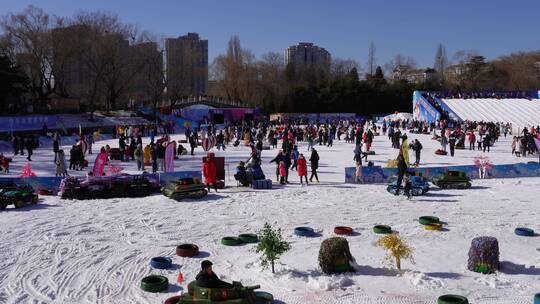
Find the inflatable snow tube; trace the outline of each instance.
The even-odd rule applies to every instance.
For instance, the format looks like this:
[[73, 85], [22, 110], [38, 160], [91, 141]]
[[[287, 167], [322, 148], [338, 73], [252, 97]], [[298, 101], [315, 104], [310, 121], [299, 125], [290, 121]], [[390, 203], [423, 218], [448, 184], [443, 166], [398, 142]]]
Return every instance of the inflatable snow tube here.
[[261, 291], [256, 291], [254, 292], [256, 299], [256, 303], [259, 304], [269, 304], [273, 303], [273, 299], [274, 301], [273, 295], [267, 292]]
[[242, 242], [247, 244], [250, 243], [256, 243], [260, 240], [258, 240], [258, 236], [255, 234], [246, 233], [244, 234], [240, 234], [238, 237]]
[[54, 195], [52, 190], [48, 189], [40, 189], [38, 192], [39, 195], [43, 195], [47, 196]]
[[351, 235], [353, 233], [353, 229], [351, 227], [341, 226], [336, 226], [334, 229], [334, 233], [338, 235]]
[[242, 244], [243, 243], [241, 239], [237, 237], [223, 237], [221, 240], [221, 244], [225, 245], [226, 246], [237, 246]]
[[375, 225], [373, 228], [374, 233], [379, 234], [391, 234], [392, 232], [392, 230], [390, 226], [386, 225]]
[[167, 299], [164, 303], [165, 304], [178, 304], [179, 302], [182, 298], [182, 296], [174, 296], [172, 297]]
[[140, 285], [141, 289], [147, 292], [152, 292], [154, 293], [163, 291], [168, 289], [168, 287], [169, 283], [167, 278], [163, 276], [157, 275], [149, 275], [151, 276], [144, 277], [141, 281]]
[[519, 227], [515, 229], [515, 234], [519, 236], [524, 236], [531, 237], [535, 235], [534, 230], [533, 230], [529, 228], [521, 227]]
[[537, 293], [534, 297], [534, 303], [532, 304], [540, 304], [540, 293]]
[[310, 237], [311, 236], [314, 234], [314, 230], [312, 228], [308, 227], [296, 227], [294, 230], [294, 234], [298, 236]]
[[422, 216], [418, 218], [420, 219], [419, 220], [420, 224], [425, 225], [435, 223], [439, 223], [440, 221], [438, 217], [432, 216]]
[[172, 266], [172, 262], [171, 258], [165, 257], [153, 257], [150, 262], [150, 266], [157, 269], [167, 269], [171, 267]]
[[176, 247], [176, 253], [178, 256], [185, 257], [193, 257], [199, 254], [199, 249], [197, 245], [191, 244], [181, 244]]
[[440, 149], [439, 149], [435, 151], [435, 154], [438, 155], [447, 155], [447, 152]]
[[427, 230], [434, 231], [438, 231], [442, 230], [442, 224], [440, 223], [427, 223], [429, 224], [424, 224], [424, 229]]
[[467, 304], [469, 303], [467, 299], [465, 297], [457, 295], [442, 295], [444, 296], [440, 296], [437, 301], [437, 304]]

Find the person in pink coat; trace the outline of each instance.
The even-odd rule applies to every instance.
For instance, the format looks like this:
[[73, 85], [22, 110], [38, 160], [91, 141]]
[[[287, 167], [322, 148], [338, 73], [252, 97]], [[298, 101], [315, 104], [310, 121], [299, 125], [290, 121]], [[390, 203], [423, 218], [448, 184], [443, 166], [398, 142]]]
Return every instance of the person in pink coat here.
[[306, 184], [307, 185], [308, 185], [307, 174], [307, 163], [305, 157], [302, 155], [304, 154], [300, 154], [298, 159], [297, 162], [297, 171], [298, 175], [300, 178], [301, 183], [303, 186], [302, 177], [304, 177]]

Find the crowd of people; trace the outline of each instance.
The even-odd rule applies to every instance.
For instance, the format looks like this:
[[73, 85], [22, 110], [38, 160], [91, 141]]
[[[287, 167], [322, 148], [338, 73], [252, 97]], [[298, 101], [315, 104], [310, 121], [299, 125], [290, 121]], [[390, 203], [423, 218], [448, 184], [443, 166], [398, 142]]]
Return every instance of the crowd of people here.
[[500, 92], [486, 91], [464, 92], [457, 92], [448, 91], [444, 92], [437, 92], [429, 93], [438, 98], [457, 99], [463, 99], [486, 98], [494, 98], [498, 99], [509, 98], [527, 98], [525, 99], [531, 98], [531, 92], [523, 91], [516, 91]]

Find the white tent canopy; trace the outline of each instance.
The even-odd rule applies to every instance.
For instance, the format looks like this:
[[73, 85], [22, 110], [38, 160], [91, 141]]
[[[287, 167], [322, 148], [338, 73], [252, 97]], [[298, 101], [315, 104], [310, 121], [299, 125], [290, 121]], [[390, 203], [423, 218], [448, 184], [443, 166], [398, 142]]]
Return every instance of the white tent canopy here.
[[386, 116], [382, 119], [385, 119], [387, 121], [406, 120], [413, 120], [413, 115], [412, 113], [400, 112], [401, 113], [396, 113], [389, 115]]

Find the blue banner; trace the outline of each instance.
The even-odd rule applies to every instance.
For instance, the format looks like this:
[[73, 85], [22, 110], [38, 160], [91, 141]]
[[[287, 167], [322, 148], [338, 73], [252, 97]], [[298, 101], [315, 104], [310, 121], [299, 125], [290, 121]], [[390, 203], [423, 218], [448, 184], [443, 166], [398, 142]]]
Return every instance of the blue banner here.
[[440, 119], [440, 113], [423, 97], [419, 91], [413, 91], [413, 114], [415, 119], [417, 120], [430, 122], [434, 122]]
[[57, 115], [29, 115], [27, 116], [4, 116], [0, 117], [0, 132], [22, 131], [35, 130], [42, 130], [43, 126], [46, 125], [48, 129], [55, 129], [58, 119]]
[[[372, 166], [368, 167], [362, 167], [361, 176], [356, 178], [356, 167], [345, 167], [345, 183], [360, 183], [364, 184], [385, 183], [389, 177], [397, 173], [397, 168], [383, 168], [380, 166]], [[529, 177], [540, 177], [540, 163], [534, 162], [530, 162], [528, 163], [522, 163], [502, 165], [493, 165], [487, 172], [487, 178], [506, 178]], [[480, 179], [478, 167], [471, 165], [464, 165], [462, 166], [429, 167], [423, 168], [414, 168], [415, 172], [420, 173], [429, 180], [433, 177], [438, 175], [448, 170], [464, 171], [470, 179]]]

